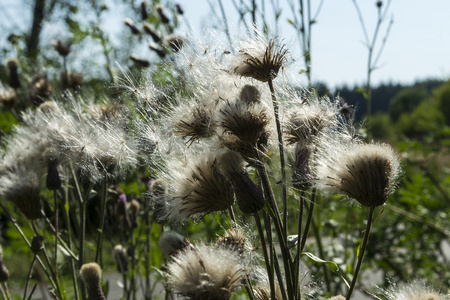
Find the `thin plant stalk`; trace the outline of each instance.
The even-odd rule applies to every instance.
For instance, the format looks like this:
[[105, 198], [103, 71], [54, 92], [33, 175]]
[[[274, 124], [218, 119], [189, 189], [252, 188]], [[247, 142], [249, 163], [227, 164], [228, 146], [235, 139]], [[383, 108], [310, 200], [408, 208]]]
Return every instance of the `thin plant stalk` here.
[[35, 283], [32, 289], [28, 298], [28, 300], [31, 300], [32, 296], [33, 295], [35, 290], [36, 290], [38, 284], [36, 283]]
[[276, 97], [272, 81], [273, 80], [269, 78], [268, 83], [271, 94], [274, 113], [277, 131], [278, 141], [280, 160], [280, 164], [282, 185], [283, 221], [282, 225], [283, 227], [283, 232], [285, 240], [287, 239], [287, 189], [286, 178], [285, 161], [283, 139], [281, 125], [279, 115], [279, 106], [278, 101]]
[[27, 295], [27, 290], [30, 279], [31, 281], [33, 267], [34, 267], [36, 259], [36, 257], [38, 256], [34, 255], [28, 274], [26, 282], [24, 289], [23, 299], [25, 300]]
[[237, 227], [237, 224], [235, 214], [232, 206], [231, 205], [228, 209], [228, 210], [230, 217], [230, 218], [232, 222], [232, 227], [235, 228]]
[[100, 209], [101, 209], [100, 222], [99, 234], [98, 236], [96, 254], [95, 258], [95, 262], [101, 264], [100, 260], [101, 256], [102, 245], [103, 237], [104, 226], [106, 214], [106, 203], [107, 191], [108, 187], [107, 172], [105, 171], [103, 180], [102, 185], [101, 197], [100, 202], [101, 202]]
[[305, 246], [307, 237], [312, 220], [314, 207], [315, 207], [315, 202], [317, 193], [317, 189], [313, 187], [312, 191], [312, 195], [309, 207], [308, 215], [303, 234], [302, 233], [301, 244], [300, 253], [304, 251], [303, 250]]
[[[67, 299], [64, 296], [62, 287], [58, 277], [57, 276], [55, 271], [52, 267], [52, 265], [46, 249], [44, 244], [42, 244], [42, 252], [46, 261], [51, 274], [56, 285], [57, 293], [59, 299]], [[41, 236], [37, 227], [36, 224], [35, 220], [31, 220], [31, 224], [36, 236]], [[57, 265], [53, 267], [57, 268]]]
[[274, 279], [274, 274], [273, 274], [267, 249], [267, 245], [265, 241], [264, 233], [260, 219], [260, 216], [258, 212], [253, 214], [256, 222], [257, 227], [263, 253], [265, 263], [267, 271], [270, 289], [271, 289], [271, 293], [275, 290]]
[[[66, 179], [64, 202], [65, 209], [64, 210], [64, 214], [63, 214], [66, 225], [68, 236], [67, 244], [69, 249], [72, 250], [72, 231], [70, 221], [69, 212], [70, 208], [69, 201], [69, 194], [68, 183], [68, 179]], [[75, 264], [75, 260], [71, 258], [70, 262], [71, 272], [74, 289], [74, 292], [75, 300], [79, 300], [78, 289], [78, 284], [77, 280], [78, 276], [76, 274]]]
[[0, 284], [0, 291], [3, 299], [8, 299], [8, 300], [10, 299], [7, 294], [3, 286], [3, 284]]
[[358, 259], [357, 265], [354, 274], [350, 288], [347, 295], [346, 300], [350, 299], [355, 286], [360, 269], [364, 256], [370, 232], [375, 207], [370, 207], [369, 214], [367, 219], [367, 223], [363, 241]]
[[[311, 226], [313, 230], [320, 257], [325, 260], [325, 253], [324, 253], [320, 231], [313, 219], [311, 221]], [[324, 275], [325, 284], [327, 288], [327, 292], [331, 293], [331, 284], [329, 272], [328, 268], [326, 264], [322, 264]]]
[[58, 234], [59, 228], [58, 203], [57, 198], [57, 194], [55, 190], [53, 190], [54, 205], [55, 223], [54, 227], [55, 231], [55, 236], [54, 255], [55, 275], [57, 278], [58, 274], [58, 254], [57, 256], [58, 250], [58, 240], [59, 236]]
[[289, 299], [294, 299], [293, 294], [293, 288], [291, 264], [291, 256], [289, 250], [288, 250], [284, 232], [283, 231], [281, 223], [280, 216], [273, 192], [270, 183], [265, 166], [260, 157], [260, 155], [257, 149], [254, 149], [254, 153], [256, 157], [256, 167], [258, 171], [266, 198], [268, 204], [265, 208], [271, 218], [273, 219], [278, 238], [280, 243], [280, 247], [282, 254], [283, 261], [285, 268], [286, 283], [289, 297]]
[[295, 271], [294, 280], [296, 292], [295, 294], [301, 299], [301, 294], [299, 281], [300, 265], [300, 258], [302, 250], [301, 243], [302, 245], [301, 241], [303, 240], [303, 236], [305, 233], [302, 234], [302, 227], [303, 211], [304, 207], [305, 197], [304, 198], [305, 191], [301, 191], [300, 198], [299, 219], [298, 223], [297, 248], [297, 252], [294, 261], [294, 269]]
[[[18, 224], [17, 225], [17, 221], [13, 218], [9, 212], [4, 206], [0, 200], [0, 206], [6, 214], [8, 218], [15, 227], [30, 250], [32, 249], [30, 243]], [[40, 258], [41, 257], [37, 256], [37, 259], [40, 265], [46, 274], [47, 277], [53, 287], [56, 287], [56, 285], [48, 271], [48, 270], [43, 262]]]

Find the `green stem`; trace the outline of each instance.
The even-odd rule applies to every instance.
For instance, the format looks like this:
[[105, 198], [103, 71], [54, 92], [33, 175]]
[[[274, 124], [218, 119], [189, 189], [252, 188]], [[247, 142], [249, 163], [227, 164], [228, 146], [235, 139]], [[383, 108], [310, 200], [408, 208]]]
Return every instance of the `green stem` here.
[[301, 243], [300, 253], [303, 252], [304, 247], [306, 243], [307, 236], [309, 231], [310, 225], [312, 221], [314, 206], [315, 208], [315, 201], [317, 193], [317, 189], [315, 188], [313, 188], [312, 192], [312, 196], [309, 208], [307, 220], [306, 222], [304, 231], [302, 236]]
[[32, 271], [36, 260], [36, 255], [34, 255], [28, 274], [25, 286], [24, 291], [23, 299], [25, 300], [26, 298], [28, 285], [30, 280], [31, 280], [32, 275]]
[[302, 229], [303, 210], [304, 208], [304, 196], [305, 192], [301, 190], [300, 199], [299, 219], [298, 226], [298, 232], [297, 247], [297, 251], [294, 262], [294, 268], [295, 272], [294, 277], [294, 281], [295, 285], [296, 293], [295, 293], [298, 298], [301, 299], [301, 295], [299, 279], [300, 267], [300, 258], [302, 250], [301, 243], [303, 239], [303, 237], [301, 233]]
[[[65, 206], [63, 217], [64, 215], [64, 222], [65, 220], [68, 235], [68, 239], [67, 244], [69, 249], [72, 250], [72, 227], [70, 222], [69, 209], [70, 211], [69, 198], [68, 179], [66, 179], [64, 202], [64, 208]], [[78, 276], [77, 277], [75, 266], [75, 259], [71, 259], [70, 262], [71, 272], [74, 290], [74, 295], [76, 300], [79, 300], [78, 289], [78, 284], [77, 280]]]
[[[257, 227], [259, 236], [260, 237], [261, 245], [265, 262], [266, 267], [269, 281], [269, 285], [271, 290], [272, 297], [274, 300], [273, 296], [275, 290], [274, 279], [274, 275], [272, 271], [270, 261], [267, 250], [267, 246], [265, 241], [264, 234], [261, 223], [259, 213], [254, 213], [254, 217], [256, 222]], [[273, 290], [273, 294], [272, 293]]]
[[[325, 254], [323, 248], [320, 232], [320, 231], [313, 219], [312, 218], [311, 225], [311, 226], [313, 230], [317, 245], [319, 252], [320, 258], [324, 259], [325, 261]], [[322, 266], [324, 274], [324, 278], [327, 289], [327, 292], [331, 293], [331, 285], [329, 271], [326, 265], [327, 264], [322, 264]]]
[[[65, 297], [63, 297], [63, 292], [62, 287], [54, 269], [53, 270], [52, 265], [49, 257], [44, 244], [42, 244], [42, 251], [47, 264], [54, 281], [55, 285], [56, 283], [57, 294], [60, 300], [61, 299], [65, 299]], [[37, 237], [42, 236], [39, 232], [39, 231], [36, 225], [35, 220], [31, 220], [31, 225]], [[55, 268], [57, 267], [56, 265]]]
[[100, 210], [101, 208], [100, 224], [99, 233], [97, 243], [97, 247], [96, 251], [95, 262], [99, 263], [101, 267], [101, 264], [100, 260], [102, 245], [103, 237], [104, 225], [106, 213], [106, 202], [108, 183], [107, 177], [107, 173], [105, 170], [104, 178], [102, 184], [101, 200]]
[[287, 240], [287, 191], [286, 178], [285, 161], [283, 139], [281, 125], [279, 117], [279, 105], [275, 93], [272, 81], [273, 80], [269, 78], [268, 83], [271, 94], [274, 112], [277, 131], [280, 160], [282, 180], [283, 217], [283, 229], [284, 239]]
[[58, 274], [58, 254], [57, 256], [58, 250], [58, 238], [59, 222], [58, 209], [57, 194], [55, 190], [53, 191], [54, 201], [54, 205], [55, 223], [54, 227], [55, 231], [55, 236], [54, 255], [55, 275], [57, 278]]
[[[21, 229], [17, 222], [11, 215], [8, 210], [4, 207], [1, 201], [0, 202], [0, 206], [3, 210], [7, 216], [8, 218], [13, 224], [30, 250], [32, 250], [31, 245], [27, 238]], [[56, 287], [56, 285], [44, 264], [40, 258], [41, 257], [37, 256], [37, 259], [40, 265], [46, 274], [46, 275], [50, 282], [53, 287]]]
[[286, 283], [289, 299], [294, 299], [293, 294], [293, 284], [291, 275], [293, 274], [291, 268], [291, 261], [292, 261], [290, 253], [287, 247], [285, 236], [283, 232], [281, 223], [280, 216], [278, 209], [270, 183], [265, 166], [260, 157], [258, 150], [254, 148], [254, 154], [256, 158], [256, 165], [267, 201], [266, 209], [271, 218], [273, 219], [278, 238], [280, 243], [280, 247], [282, 254], [283, 261], [285, 269]]
[[350, 288], [347, 295], [346, 300], [350, 299], [355, 286], [360, 269], [363, 259], [368, 240], [370, 232], [373, 216], [374, 211], [375, 207], [370, 207], [368, 218], [362, 246], [361, 245], [360, 255], [359, 255], [357, 264]]

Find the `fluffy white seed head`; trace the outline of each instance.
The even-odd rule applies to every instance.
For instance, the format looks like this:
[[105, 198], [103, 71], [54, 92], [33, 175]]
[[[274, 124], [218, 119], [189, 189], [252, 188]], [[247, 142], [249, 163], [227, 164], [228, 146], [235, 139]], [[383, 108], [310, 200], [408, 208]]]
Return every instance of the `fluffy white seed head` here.
[[232, 62], [230, 67], [230, 71], [235, 74], [244, 77], [250, 77], [262, 82], [266, 82], [275, 78], [276, 78], [280, 69], [287, 61], [286, 57], [287, 51], [283, 46], [279, 45], [276, 38], [268, 41], [258, 33], [255, 37], [248, 42], [242, 44], [238, 54]]
[[345, 143], [341, 142], [331, 143], [325, 148], [320, 151], [317, 161], [317, 167], [318, 187], [330, 192], [343, 194], [358, 201], [362, 205], [369, 207], [379, 206], [385, 203], [389, 195], [393, 194], [400, 169], [398, 158], [391, 146], [384, 144], [365, 144], [354, 142]]
[[221, 248], [216, 248], [200, 245], [193, 249], [187, 249], [186, 251], [180, 252], [168, 266], [169, 283], [173, 289], [190, 299], [205, 300], [209, 299], [226, 300], [230, 299], [231, 295], [239, 286], [241, 278], [244, 274], [244, 270], [240, 265], [236, 255], [232, 250]]
[[185, 166], [185, 170], [177, 175], [180, 178], [173, 180], [173, 194], [169, 202], [170, 210], [169, 215], [169, 219], [176, 222], [191, 217], [198, 218], [212, 212], [225, 210], [233, 204], [234, 200], [234, 196], [231, 184], [221, 170], [219, 158], [214, 155], [210, 155], [205, 157], [189, 161], [189, 165]]
[[398, 285], [394, 284], [391, 288], [381, 293], [389, 300], [450, 300], [450, 293], [444, 294], [435, 289], [430, 286], [426, 285], [424, 281], [417, 279], [409, 283], [406, 283]]

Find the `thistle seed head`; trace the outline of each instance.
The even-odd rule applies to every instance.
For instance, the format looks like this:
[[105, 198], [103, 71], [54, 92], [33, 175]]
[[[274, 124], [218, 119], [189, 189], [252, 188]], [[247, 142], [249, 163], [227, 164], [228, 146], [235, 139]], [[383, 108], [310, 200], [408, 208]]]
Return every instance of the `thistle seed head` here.
[[269, 123], [269, 117], [264, 108], [257, 104], [248, 104], [241, 102], [234, 102], [226, 101], [225, 105], [220, 111], [220, 124], [223, 128], [223, 134], [230, 134], [236, 136], [240, 141], [253, 147], [256, 146], [261, 136], [266, 129], [266, 127]]
[[219, 237], [217, 241], [217, 245], [236, 252], [240, 255], [244, 253], [248, 240], [247, 238], [242, 231], [238, 228], [230, 228], [225, 234], [224, 236]]
[[335, 113], [330, 108], [323, 105], [311, 105], [305, 104], [299, 109], [291, 113], [284, 127], [285, 127], [286, 139], [288, 144], [298, 143], [302, 146], [308, 146], [315, 140], [324, 129], [332, 125], [335, 118]]
[[171, 211], [169, 213], [169, 217], [176, 221], [180, 217], [183, 219], [190, 217], [201, 217], [212, 212], [225, 210], [233, 204], [234, 200], [234, 196], [231, 184], [220, 169], [220, 161], [214, 156], [210, 156], [200, 160], [177, 184], [179, 185], [171, 201], [173, 203]]
[[276, 78], [281, 67], [286, 63], [287, 59], [286, 60], [287, 50], [282, 46], [278, 45], [276, 38], [268, 41], [265, 41], [262, 37], [258, 37], [240, 50], [238, 55], [232, 63], [231, 72], [240, 76], [253, 78], [262, 82], [266, 82], [275, 78]]
[[198, 104], [188, 110], [179, 120], [175, 125], [175, 134], [182, 136], [183, 138], [187, 138], [187, 143], [191, 144], [195, 141], [204, 138], [208, 138], [214, 135], [215, 133], [216, 124], [214, 118], [214, 114], [213, 110], [200, 104]]
[[41, 215], [42, 202], [39, 194], [41, 190], [40, 179], [36, 173], [32, 170], [27, 169], [24, 167], [17, 167], [3, 176], [0, 185], [0, 194], [7, 200], [13, 202], [16, 207], [30, 220], [38, 219]]
[[375, 207], [384, 204], [389, 196], [394, 192], [397, 178], [399, 174], [399, 162], [397, 157], [390, 145], [384, 144], [362, 144], [353, 142], [339, 145], [330, 145], [335, 148], [319, 154], [318, 159], [319, 164], [317, 172], [320, 184], [319, 186], [329, 191], [343, 194], [358, 201], [361, 205], [369, 207]]
[[241, 279], [244, 274], [244, 270], [240, 265], [234, 252], [228, 249], [218, 248], [213, 248], [205, 246], [199, 246], [194, 249], [188, 249], [178, 254], [168, 266], [169, 285], [181, 294], [189, 299], [204, 300], [211, 299], [224, 300], [228, 300], [239, 285]]
[[178, 52], [180, 50], [186, 45], [187, 41], [187, 39], [183, 37], [173, 34], [171, 34], [165, 38], [163, 43], [166, 47], [170, 49], [174, 52]]
[[400, 285], [395, 284], [385, 291], [383, 291], [383, 295], [389, 300], [450, 300], [450, 294], [445, 295], [436, 290], [431, 287], [426, 285], [423, 280], [417, 279], [409, 283], [405, 283]]

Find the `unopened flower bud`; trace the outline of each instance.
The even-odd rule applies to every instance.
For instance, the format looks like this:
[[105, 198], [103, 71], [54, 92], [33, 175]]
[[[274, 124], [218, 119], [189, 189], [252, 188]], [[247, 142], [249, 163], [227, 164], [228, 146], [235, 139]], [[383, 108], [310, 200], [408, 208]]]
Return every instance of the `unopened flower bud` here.
[[39, 235], [40, 236], [36, 235], [32, 238], [31, 245], [31, 249], [33, 253], [33, 254], [37, 255], [41, 251], [43, 247], [42, 243], [44, 239], [44, 237]]
[[383, 1], [377, 1], [376, 4], [377, 7], [380, 8], [381, 8], [383, 3], [381, 2]]
[[167, 16], [165, 12], [164, 6], [159, 4], [155, 7], [160, 18], [163, 23], [167, 24], [171, 21], [170, 20]]
[[16, 89], [20, 87], [21, 85], [18, 73], [19, 63], [20, 62], [16, 59], [13, 58], [9, 59], [8, 59], [6, 63], [10, 73], [9, 82], [10, 87], [14, 89]]
[[149, 43], [149, 48], [153, 51], [161, 58], [165, 58], [166, 54], [164, 50], [160, 49], [157, 44], [153, 43]]
[[144, 21], [148, 19], [148, 16], [147, 5], [145, 1], [142, 1], [141, 3], [140, 10], [141, 8], [140, 12], [141, 10], [141, 17], [143, 21], [144, 19]]
[[80, 275], [83, 281], [85, 282], [88, 294], [88, 300], [106, 300], [102, 289], [100, 283], [101, 283], [102, 271], [100, 267], [97, 263], [87, 263], [82, 266], [80, 270]]
[[304, 147], [297, 143], [295, 154], [295, 161], [292, 168], [292, 182], [294, 187], [300, 190], [305, 190], [309, 188], [312, 184], [311, 179], [311, 171], [309, 161], [310, 155], [311, 157], [311, 152], [308, 147]]
[[57, 52], [63, 57], [65, 57], [70, 53], [71, 49], [70, 50], [72, 43], [69, 41], [64, 42], [60, 40], [55, 40], [57, 41], [52, 41], [52, 45]]
[[150, 24], [149, 23], [145, 23], [143, 27], [145, 32], [146, 33], [152, 37], [152, 38], [155, 43], [159, 43], [161, 40], [161, 39], [152, 29]]
[[140, 33], [139, 29], [135, 26], [133, 22], [130, 18], [126, 18], [124, 21], [125, 25], [130, 28], [130, 29], [132, 33], [132, 34], [137, 35]]
[[150, 62], [147, 60], [141, 58], [136, 54], [132, 54], [130, 57], [131, 60], [137, 65], [145, 68], [150, 66]]
[[120, 273], [122, 274], [126, 274], [128, 270], [128, 258], [127, 251], [123, 246], [119, 244], [114, 247], [114, 256], [116, 260], [117, 264], [117, 268]]
[[176, 9], [178, 14], [182, 15], [184, 14], [184, 10], [183, 9], [179, 3], [178, 3], [174, 6], [176, 6]]

